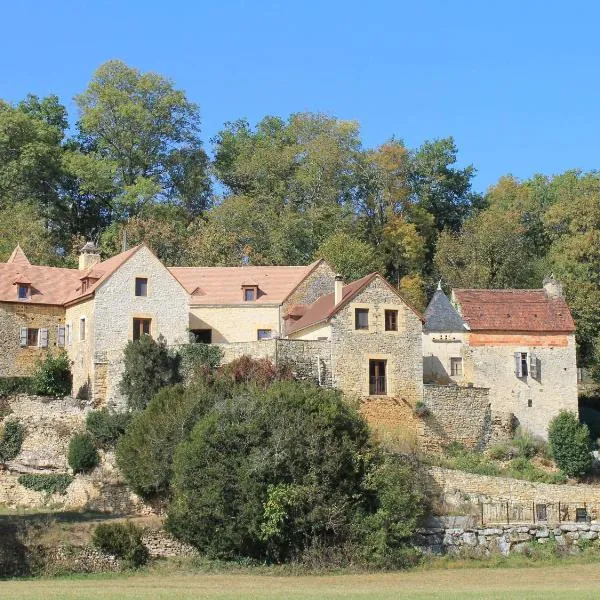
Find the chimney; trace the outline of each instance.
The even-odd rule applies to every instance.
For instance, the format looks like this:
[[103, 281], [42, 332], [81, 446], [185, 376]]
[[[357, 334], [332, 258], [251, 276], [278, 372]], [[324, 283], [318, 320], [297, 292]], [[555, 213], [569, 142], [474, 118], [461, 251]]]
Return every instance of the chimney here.
[[344, 284], [342, 275], [336, 273], [335, 277], [334, 288], [334, 305], [337, 306], [341, 302], [343, 294], [343, 288]]
[[543, 287], [547, 295], [552, 298], [563, 298], [563, 287], [561, 282], [554, 278], [553, 274], [548, 277], [545, 277], [543, 281]]
[[99, 263], [101, 258], [97, 248], [91, 241], [88, 241], [83, 247], [80, 252], [79, 259], [79, 271], [85, 271]]

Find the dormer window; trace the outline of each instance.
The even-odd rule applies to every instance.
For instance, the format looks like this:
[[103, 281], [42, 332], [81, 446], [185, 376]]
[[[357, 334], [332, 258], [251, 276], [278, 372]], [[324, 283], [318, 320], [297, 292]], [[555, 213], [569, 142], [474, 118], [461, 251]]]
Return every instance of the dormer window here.
[[80, 278], [81, 282], [81, 293], [84, 294], [97, 282], [99, 278], [99, 274], [95, 271], [91, 271]]
[[25, 284], [18, 284], [18, 298], [21, 300], [26, 300], [29, 296], [29, 285]]
[[246, 302], [251, 302], [255, 301], [258, 297], [258, 285], [242, 285], [243, 299]]

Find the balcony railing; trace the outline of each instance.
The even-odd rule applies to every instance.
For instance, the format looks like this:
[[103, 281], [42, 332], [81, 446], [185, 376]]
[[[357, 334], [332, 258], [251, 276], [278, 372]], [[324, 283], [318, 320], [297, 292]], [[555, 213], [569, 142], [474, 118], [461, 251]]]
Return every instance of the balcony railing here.
[[386, 376], [371, 376], [369, 379], [369, 395], [386, 395]]

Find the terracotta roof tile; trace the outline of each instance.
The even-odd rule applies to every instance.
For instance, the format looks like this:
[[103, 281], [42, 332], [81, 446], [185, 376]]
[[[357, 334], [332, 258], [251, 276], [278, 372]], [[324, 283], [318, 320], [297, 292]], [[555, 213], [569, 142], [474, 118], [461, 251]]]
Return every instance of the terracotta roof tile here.
[[[169, 267], [170, 271], [174, 276], [193, 297], [191, 301], [193, 305], [233, 304], [281, 304], [297, 286], [316, 266], [317, 262], [306, 266], [251, 266], [229, 267]], [[259, 291], [257, 300], [251, 302], [243, 301], [242, 286], [258, 286]]]
[[453, 296], [458, 305], [459, 312], [468, 324], [471, 330], [504, 331], [571, 332], [575, 330], [575, 325], [566, 302], [563, 298], [550, 297], [543, 289], [535, 290], [521, 290], [517, 289], [497, 290], [469, 289], [457, 289], [453, 291]]
[[30, 262], [19, 245], [17, 245], [11, 254], [7, 262], [8, 263], [20, 266], [31, 266]]

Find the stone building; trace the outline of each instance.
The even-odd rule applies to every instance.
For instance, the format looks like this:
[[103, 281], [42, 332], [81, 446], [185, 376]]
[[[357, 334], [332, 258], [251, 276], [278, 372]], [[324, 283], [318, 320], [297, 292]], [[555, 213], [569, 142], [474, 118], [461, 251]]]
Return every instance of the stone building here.
[[426, 312], [426, 322], [424, 330], [424, 376], [426, 381], [444, 380], [463, 386], [488, 388], [492, 412], [498, 413], [512, 413], [519, 425], [536, 435], [547, 437], [547, 428], [550, 421], [561, 409], [578, 413], [575, 326], [568, 307], [563, 297], [560, 282], [547, 277], [542, 290], [503, 290], [457, 289], [453, 291], [452, 302], [442, 298], [443, 292], [438, 290]]

